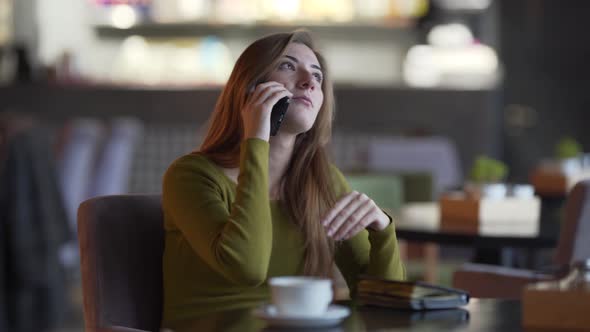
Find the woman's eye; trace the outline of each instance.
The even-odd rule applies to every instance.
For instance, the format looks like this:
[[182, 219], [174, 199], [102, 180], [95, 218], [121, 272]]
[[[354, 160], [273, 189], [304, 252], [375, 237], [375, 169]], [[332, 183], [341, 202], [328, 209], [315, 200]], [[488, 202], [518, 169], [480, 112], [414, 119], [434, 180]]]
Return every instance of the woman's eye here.
[[295, 68], [295, 67], [292, 63], [288, 62], [284, 62], [280, 64], [279, 68], [282, 69], [287, 69], [294, 70]]
[[314, 73], [314, 76], [317, 81], [321, 83], [322, 81], [322, 75], [319, 73]]

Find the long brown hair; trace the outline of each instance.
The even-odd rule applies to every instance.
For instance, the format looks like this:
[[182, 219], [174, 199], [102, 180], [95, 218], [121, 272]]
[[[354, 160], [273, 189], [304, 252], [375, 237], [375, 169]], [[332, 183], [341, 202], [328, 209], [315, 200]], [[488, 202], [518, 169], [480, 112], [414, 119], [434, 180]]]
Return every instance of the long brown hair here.
[[332, 82], [329, 78], [328, 69], [324, 58], [316, 49], [311, 35], [303, 30], [297, 30], [291, 33], [278, 33], [260, 39], [251, 44], [238, 59], [228, 81], [219, 98], [212, 116], [208, 132], [199, 151], [222, 167], [231, 168], [239, 166], [240, 143], [245, 135], [240, 111], [245, 104], [250, 90], [258, 83], [263, 82], [276, 67], [286, 48], [291, 43], [300, 43], [309, 47], [315, 54], [323, 71], [322, 90], [324, 94], [324, 100], [313, 127], [308, 131], [297, 136], [292, 157], [280, 184], [280, 203], [292, 220], [300, 227], [305, 239], [305, 254], [303, 270], [304, 274], [314, 276], [331, 276], [334, 255], [334, 241], [327, 236], [319, 220], [336, 201], [336, 194], [334, 190], [326, 146], [330, 141], [334, 106], [334, 99]]

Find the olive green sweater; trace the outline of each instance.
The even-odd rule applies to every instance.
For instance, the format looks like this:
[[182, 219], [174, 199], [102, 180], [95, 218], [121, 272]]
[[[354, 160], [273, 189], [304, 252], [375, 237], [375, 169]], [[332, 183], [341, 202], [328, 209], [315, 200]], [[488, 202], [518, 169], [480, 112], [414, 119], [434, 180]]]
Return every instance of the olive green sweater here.
[[[277, 201], [270, 201], [268, 185], [269, 143], [259, 139], [248, 139], [241, 144], [240, 173], [237, 185], [225, 175], [217, 165], [198, 153], [186, 155], [174, 161], [165, 174], [163, 184], [163, 203], [165, 235], [165, 249], [163, 259], [163, 280], [164, 296], [163, 327], [172, 327], [177, 323], [216, 311], [254, 306], [269, 299], [268, 277], [302, 274], [304, 250], [304, 240], [301, 232], [281, 208]], [[404, 279], [406, 274], [400, 258], [393, 222], [387, 228], [381, 231], [363, 231], [354, 237], [337, 245], [335, 261], [350, 287], [354, 286], [359, 272], [392, 279]], [[343, 176], [334, 166], [334, 183], [339, 196], [351, 191]]]

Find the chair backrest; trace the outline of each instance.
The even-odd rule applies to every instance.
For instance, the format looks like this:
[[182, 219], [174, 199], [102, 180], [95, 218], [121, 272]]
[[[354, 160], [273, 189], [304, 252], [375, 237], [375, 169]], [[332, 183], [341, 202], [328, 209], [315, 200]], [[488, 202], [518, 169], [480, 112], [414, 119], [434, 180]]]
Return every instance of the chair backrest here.
[[364, 193], [374, 200], [379, 207], [389, 210], [389, 212], [398, 212], [402, 205], [404, 200], [403, 193], [403, 184], [402, 180], [399, 176], [392, 174], [347, 174], [346, 177], [347, 181], [352, 189]]
[[116, 117], [111, 120], [110, 127], [110, 133], [106, 139], [99, 158], [89, 189], [89, 197], [121, 194], [129, 192], [130, 176], [133, 162], [135, 161], [135, 152], [139, 147], [140, 141], [143, 137], [143, 124], [139, 119], [131, 117]]
[[433, 179], [434, 193], [437, 195], [448, 189], [458, 187], [463, 182], [461, 168], [458, 154], [454, 145], [449, 139], [442, 137], [427, 137], [423, 138], [400, 138], [378, 139], [371, 141], [368, 147], [367, 158], [367, 166], [369, 171], [397, 171], [426, 172], [430, 173]]
[[151, 331], [159, 331], [162, 311], [162, 258], [164, 247], [163, 219], [160, 195], [119, 195], [96, 197], [85, 201], [80, 206], [78, 212], [78, 233], [80, 249], [84, 307], [85, 330], [91, 332], [120, 326], [121, 327]]
[[579, 182], [573, 187], [568, 196], [565, 206], [565, 214], [561, 227], [560, 236], [554, 259], [556, 265], [563, 267], [569, 265], [578, 260], [584, 260], [590, 258], [590, 241], [587, 240], [590, 238], [590, 180], [585, 180]]
[[93, 167], [99, 154], [101, 140], [105, 138], [105, 132], [101, 120], [90, 118], [77, 118], [70, 121], [65, 128], [66, 138], [62, 144], [61, 161], [58, 167], [61, 190], [66, 211], [68, 215], [68, 222], [71, 227], [72, 232], [76, 233], [76, 220], [77, 210], [81, 202], [89, 198], [89, 189], [92, 185], [93, 174]]

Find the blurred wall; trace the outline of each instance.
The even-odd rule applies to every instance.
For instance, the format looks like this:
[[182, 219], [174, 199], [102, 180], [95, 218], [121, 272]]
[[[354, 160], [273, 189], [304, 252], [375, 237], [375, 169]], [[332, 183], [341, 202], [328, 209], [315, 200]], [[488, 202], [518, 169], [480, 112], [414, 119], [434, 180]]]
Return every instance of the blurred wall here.
[[530, 170], [542, 158], [552, 157], [555, 143], [564, 136], [570, 136], [582, 143], [586, 151], [590, 151], [590, 132], [588, 128], [590, 121], [590, 36], [587, 32], [590, 27], [590, 2], [586, 0], [571, 0], [566, 2], [549, 0], [503, 0], [499, 2], [501, 9], [501, 58], [505, 66], [502, 113], [504, 125], [503, 146], [504, 158], [511, 167], [511, 174], [515, 179], [526, 180]]
[[[342, 134], [373, 136], [410, 135], [439, 135], [449, 137], [457, 146], [463, 170], [467, 170], [478, 154], [486, 154], [498, 158], [501, 154], [500, 136], [501, 130], [497, 110], [499, 95], [497, 90], [480, 90], [468, 91], [433, 89], [385, 88], [365, 88], [350, 86], [337, 86], [335, 90], [336, 98], [336, 116], [333, 130]], [[147, 123], [170, 124], [194, 124], [196, 129], [205, 124], [213, 109], [220, 90], [215, 88], [192, 90], [140, 90], [100, 87], [55, 87], [43, 85], [0, 87], [0, 110], [8, 109], [33, 112], [41, 119], [58, 124], [72, 117], [90, 116], [104, 118], [125, 115], [136, 116]]]

